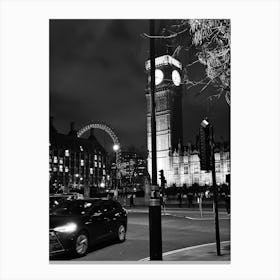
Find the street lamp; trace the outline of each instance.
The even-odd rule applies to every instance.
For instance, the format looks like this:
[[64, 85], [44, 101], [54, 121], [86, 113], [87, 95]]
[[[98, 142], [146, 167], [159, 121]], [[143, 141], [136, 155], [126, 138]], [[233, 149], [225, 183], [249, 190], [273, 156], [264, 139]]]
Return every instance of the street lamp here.
[[119, 172], [119, 153], [120, 145], [116, 143], [116, 144], [113, 145], [113, 150], [115, 151], [116, 155], [116, 182], [115, 193], [114, 191], [115, 195], [116, 200], [118, 196], [118, 184], [117, 180], [118, 180], [120, 175]]
[[118, 144], [114, 144], [113, 147], [113, 149], [116, 153], [118, 151], [120, 147], [119, 146]]

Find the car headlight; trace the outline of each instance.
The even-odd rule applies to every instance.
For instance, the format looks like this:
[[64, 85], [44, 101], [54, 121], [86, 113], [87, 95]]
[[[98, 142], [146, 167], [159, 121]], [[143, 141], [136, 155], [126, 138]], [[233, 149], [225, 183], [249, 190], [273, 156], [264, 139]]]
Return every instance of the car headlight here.
[[69, 223], [63, 226], [59, 226], [54, 228], [54, 231], [61, 232], [66, 232], [70, 233], [75, 231], [77, 229], [77, 225], [74, 223]]

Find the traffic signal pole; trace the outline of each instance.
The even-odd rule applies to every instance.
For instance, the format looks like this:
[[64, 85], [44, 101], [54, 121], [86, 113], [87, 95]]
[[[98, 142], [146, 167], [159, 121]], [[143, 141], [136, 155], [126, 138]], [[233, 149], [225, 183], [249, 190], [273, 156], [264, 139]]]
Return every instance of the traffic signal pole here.
[[[152, 182], [150, 199], [149, 210], [149, 229], [150, 251], [150, 260], [162, 260], [162, 240], [161, 217], [161, 212], [160, 197], [159, 188], [157, 184], [157, 168], [156, 129], [156, 119], [155, 112], [156, 108], [155, 99], [155, 47], [154, 38], [150, 38], [150, 70], [151, 80], [150, 84], [151, 112], [151, 143], [152, 165]], [[154, 34], [154, 20], [150, 20], [150, 35], [153, 36]]]
[[216, 181], [215, 161], [214, 146], [214, 132], [213, 125], [211, 125], [211, 154], [212, 162], [211, 166], [212, 172], [213, 192], [214, 209], [215, 221], [216, 248], [217, 254], [219, 257], [221, 255], [220, 246], [220, 237], [219, 226], [218, 207], [218, 195]]

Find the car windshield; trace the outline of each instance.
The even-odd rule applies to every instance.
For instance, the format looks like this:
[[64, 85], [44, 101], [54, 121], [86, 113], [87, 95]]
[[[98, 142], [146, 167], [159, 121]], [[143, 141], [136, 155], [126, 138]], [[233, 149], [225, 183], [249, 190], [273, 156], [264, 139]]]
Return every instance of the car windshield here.
[[96, 204], [95, 202], [76, 200], [74, 201], [65, 201], [63, 202], [52, 210], [51, 213], [53, 215], [81, 215], [88, 214], [93, 205], [97, 205]]

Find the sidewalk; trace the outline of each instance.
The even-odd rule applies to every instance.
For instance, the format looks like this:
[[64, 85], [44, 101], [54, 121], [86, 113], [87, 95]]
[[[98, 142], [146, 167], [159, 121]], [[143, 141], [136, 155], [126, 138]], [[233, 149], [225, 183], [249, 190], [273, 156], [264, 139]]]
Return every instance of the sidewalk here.
[[[212, 262], [228, 264], [230, 261], [230, 241], [222, 241], [221, 244], [221, 256], [217, 256], [216, 249], [216, 243], [212, 243], [199, 245], [180, 249], [168, 252], [163, 253], [163, 261], [182, 262], [193, 262], [197, 263], [202, 262]], [[149, 261], [149, 257], [141, 260], [139, 261]]]

